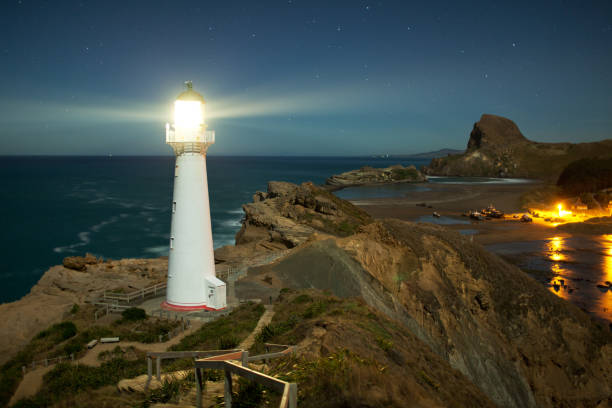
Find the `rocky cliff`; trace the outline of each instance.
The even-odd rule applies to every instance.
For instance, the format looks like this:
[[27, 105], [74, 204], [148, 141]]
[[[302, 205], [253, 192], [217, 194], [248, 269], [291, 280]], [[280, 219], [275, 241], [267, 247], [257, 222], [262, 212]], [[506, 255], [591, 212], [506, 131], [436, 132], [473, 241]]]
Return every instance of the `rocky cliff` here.
[[608, 139], [599, 142], [574, 144], [568, 143], [539, 143], [528, 140], [521, 132], [515, 123], [507, 118], [483, 113], [479, 121], [475, 123], [470, 135], [466, 153], [433, 159], [423, 171], [429, 175], [456, 176], [513, 177], [542, 179], [555, 181], [563, 169], [571, 162], [582, 158], [595, 157], [604, 157], [612, 155], [612, 140]]
[[571, 304], [553, 295], [523, 272], [460, 235], [437, 226], [404, 222], [397, 220], [385, 220], [367, 225], [356, 234], [343, 238], [329, 238], [308, 242], [279, 262], [252, 270], [253, 276], [263, 276], [282, 287], [326, 289], [341, 297], [361, 297], [367, 303], [405, 327], [429, 348], [472, 382], [498, 406], [509, 407], [606, 406], [612, 402], [612, 337], [608, 329], [593, 321], [584, 313]]
[[326, 190], [309, 183], [305, 183], [299, 186], [291, 183], [273, 181], [268, 184], [267, 192], [257, 192], [253, 198], [253, 203], [242, 205], [245, 215], [241, 229], [236, 236], [236, 245], [258, 242], [266, 246], [278, 249], [279, 247], [292, 248], [304, 242], [315, 232], [340, 236], [352, 235], [361, 225], [371, 222], [371, 217], [364, 211], [346, 201], [340, 199]]
[[392, 183], [421, 182], [427, 182], [426, 177], [413, 165], [405, 167], [401, 165], [397, 165], [385, 168], [375, 168], [367, 166], [358, 169], [332, 176], [326, 180], [326, 185], [337, 187], [357, 186], [361, 185], [380, 184]]

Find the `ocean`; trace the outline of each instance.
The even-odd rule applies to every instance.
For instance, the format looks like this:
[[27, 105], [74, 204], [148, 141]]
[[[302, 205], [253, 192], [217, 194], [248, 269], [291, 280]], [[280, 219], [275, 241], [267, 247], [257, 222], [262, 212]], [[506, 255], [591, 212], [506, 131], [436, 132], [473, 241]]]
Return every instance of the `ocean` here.
[[[109, 259], [167, 256], [170, 226], [174, 157], [72, 157], [0, 157], [0, 218], [3, 231], [0, 237], [0, 303], [17, 300], [26, 294], [48, 268], [61, 263], [64, 257], [89, 253]], [[265, 191], [268, 181], [275, 180], [300, 183], [308, 180], [320, 185], [331, 175], [366, 166], [383, 167], [395, 164], [420, 166], [429, 163], [428, 159], [395, 159], [364, 157], [232, 157], [208, 156], [207, 160], [214, 246], [218, 247], [234, 243], [234, 236], [241, 226], [242, 204], [252, 201], [253, 194], [258, 190]], [[388, 189], [371, 193], [379, 196], [385, 192], [398, 193]], [[351, 190], [339, 194], [351, 198]]]

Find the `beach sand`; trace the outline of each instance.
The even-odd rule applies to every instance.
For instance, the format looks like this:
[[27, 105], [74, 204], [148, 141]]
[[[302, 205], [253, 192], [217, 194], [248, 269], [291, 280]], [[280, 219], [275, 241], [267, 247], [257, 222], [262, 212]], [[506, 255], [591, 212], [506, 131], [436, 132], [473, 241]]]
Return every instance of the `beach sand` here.
[[[508, 214], [521, 214], [525, 212], [521, 207], [521, 196], [527, 191], [543, 186], [537, 182], [521, 183], [495, 184], [491, 183], [473, 184], [453, 184], [431, 183], [427, 184], [429, 191], [411, 191], [404, 197], [363, 199], [350, 200], [352, 203], [362, 208], [375, 218], [396, 218], [413, 222], [426, 221], [439, 221], [431, 217], [434, 211], [445, 217], [452, 218], [463, 224], [455, 224], [450, 220], [444, 226], [453, 230], [475, 230], [474, 241], [483, 245], [487, 245], [508, 242], [540, 240], [549, 238], [553, 235], [562, 235], [551, 226], [534, 223], [522, 223], [518, 219], [508, 218], [501, 220], [494, 219], [485, 221], [477, 221], [461, 215], [470, 210], [479, 210], [492, 204], [498, 209]], [[418, 205], [423, 203], [432, 208]]]

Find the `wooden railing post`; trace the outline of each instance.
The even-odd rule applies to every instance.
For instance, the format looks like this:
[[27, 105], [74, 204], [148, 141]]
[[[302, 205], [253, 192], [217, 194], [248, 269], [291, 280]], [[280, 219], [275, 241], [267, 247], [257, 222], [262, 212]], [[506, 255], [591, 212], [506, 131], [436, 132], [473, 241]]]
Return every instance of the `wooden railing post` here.
[[231, 373], [227, 368], [223, 371], [225, 372], [224, 396], [225, 408], [231, 408], [232, 400], [232, 380]]
[[241, 361], [242, 359], [242, 366], [248, 368], [249, 366], [248, 361], [249, 353], [248, 351], [244, 351], [242, 354]]
[[202, 408], [202, 373], [200, 368], [196, 367], [195, 370], [196, 392], [196, 407], [198, 408]]
[[295, 383], [290, 383], [289, 386], [289, 408], [297, 408], [297, 384]]
[[147, 391], [152, 378], [152, 360], [151, 356], [148, 355], [147, 358], [147, 381], [145, 385], [145, 392]]
[[161, 382], [161, 359], [158, 355], [156, 358], [156, 376], [157, 380]]

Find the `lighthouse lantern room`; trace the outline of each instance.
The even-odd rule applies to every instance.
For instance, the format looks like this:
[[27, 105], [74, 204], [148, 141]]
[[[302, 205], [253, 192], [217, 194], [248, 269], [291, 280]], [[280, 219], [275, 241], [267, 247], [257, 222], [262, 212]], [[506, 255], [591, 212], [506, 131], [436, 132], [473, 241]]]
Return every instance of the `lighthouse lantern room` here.
[[166, 124], [166, 143], [172, 147], [176, 156], [168, 271], [167, 295], [162, 307], [169, 310], [186, 311], [206, 309], [211, 311], [226, 308], [226, 284], [215, 276], [215, 270], [206, 163], [207, 148], [215, 142], [215, 132], [207, 129], [205, 121], [205, 102], [202, 96], [193, 90], [191, 81], [186, 81], [186, 90], [179, 95], [174, 104], [174, 125]]

